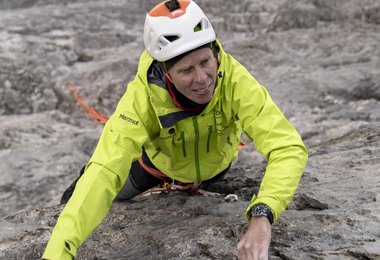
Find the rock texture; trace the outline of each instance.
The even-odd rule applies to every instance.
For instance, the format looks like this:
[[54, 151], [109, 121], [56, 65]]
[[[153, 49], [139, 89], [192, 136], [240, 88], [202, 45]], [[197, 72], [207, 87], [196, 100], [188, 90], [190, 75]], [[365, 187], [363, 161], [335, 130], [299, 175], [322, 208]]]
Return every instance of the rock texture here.
[[[288, 209], [274, 225], [270, 259], [380, 259], [380, 84], [380, 2], [371, 0], [284, 0], [272, 1], [252, 0], [236, 1], [198, 0], [199, 4], [209, 16], [225, 49], [235, 56], [270, 92], [274, 100], [302, 135], [310, 151], [310, 159], [298, 190]], [[0, 1], [0, 259], [39, 259], [62, 207], [58, 205], [61, 194], [78, 174], [81, 167], [89, 159], [102, 128], [88, 119], [72, 98], [68, 86], [69, 82], [75, 84], [90, 104], [110, 115], [136, 70], [138, 58], [143, 49], [142, 38], [144, 14], [158, 1], [30, 0]], [[252, 194], [257, 191], [265, 166], [264, 160], [251, 146], [247, 146], [232, 167], [231, 173], [210, 188], [218, 194], [195, 196], [177, 193], [138, 197], [127, 203], [115, 203], [104, 222], [78, 251], [78, 259], [236, 259], [236, 245], [247, 226], [244, 211]], [[240, 199], [236, 202], [226, 202], [223, 195], [235, 193]]]

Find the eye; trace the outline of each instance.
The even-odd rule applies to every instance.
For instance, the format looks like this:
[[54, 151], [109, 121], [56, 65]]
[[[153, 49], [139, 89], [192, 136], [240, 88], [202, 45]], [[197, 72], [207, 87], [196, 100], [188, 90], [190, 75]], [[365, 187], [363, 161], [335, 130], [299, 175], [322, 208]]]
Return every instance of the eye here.
[[202, 66], [204, 66], [208, 64], [211, 59], [208, 57], [204, 59], [203, 59], [200, 64]]
[[188, 68], [183, 69], [182, 68], [181, 73], [186, 74], [187, 74], [191, 73], [192, 69], [192, 67], [188, 67]]

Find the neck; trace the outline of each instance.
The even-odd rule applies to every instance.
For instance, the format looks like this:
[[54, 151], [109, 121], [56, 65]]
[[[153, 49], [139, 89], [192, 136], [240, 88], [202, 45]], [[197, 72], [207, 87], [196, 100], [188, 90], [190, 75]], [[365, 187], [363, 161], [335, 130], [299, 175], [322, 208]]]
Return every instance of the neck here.
[[168, 87], [169, 92], [172, 97], [174, 102], [176, 106], [184, 110], [184, 111], [193, 112], [199, 114], [204, 110], [208, 103], [204, 104], [199, 104], [189, 99], [178, 91], [175, 86], [171, 81], [166, 78], [166, 83]]

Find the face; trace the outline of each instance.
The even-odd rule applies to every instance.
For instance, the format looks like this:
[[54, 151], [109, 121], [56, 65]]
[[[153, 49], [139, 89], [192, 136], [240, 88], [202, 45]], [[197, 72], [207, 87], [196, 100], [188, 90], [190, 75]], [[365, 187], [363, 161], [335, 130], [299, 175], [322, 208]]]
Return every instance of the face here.
[[216, 79], [218, 64], [216, 59], [213, 54], [212, 50], [209, 48], [201, 48], [186, 55], [171, 67], [168, 72], [168, 77], [176, 87], [178, 91], [189, 99], [199, 104], [205, 104], [211, 101], [216, 84]]

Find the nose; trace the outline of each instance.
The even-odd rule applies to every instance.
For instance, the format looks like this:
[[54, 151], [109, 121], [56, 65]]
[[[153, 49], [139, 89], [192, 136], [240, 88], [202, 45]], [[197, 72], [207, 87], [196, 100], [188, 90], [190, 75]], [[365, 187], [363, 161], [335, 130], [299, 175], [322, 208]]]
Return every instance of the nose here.
[[196, 67], [194, 71], [195, 72], [194, 75], [194, 81], [197, 83], [205, 83], [205, 82], [207, 79], [207, 73], [204, 69], [200, 67]]

